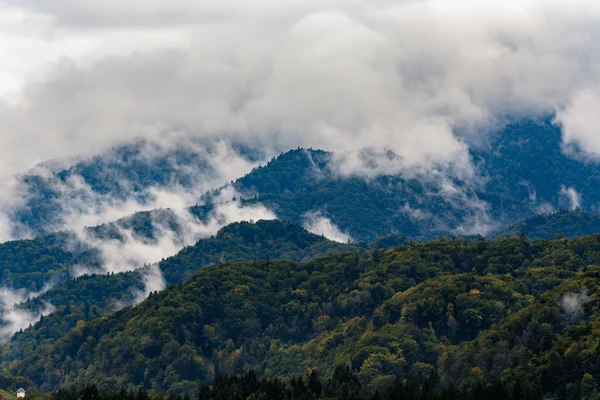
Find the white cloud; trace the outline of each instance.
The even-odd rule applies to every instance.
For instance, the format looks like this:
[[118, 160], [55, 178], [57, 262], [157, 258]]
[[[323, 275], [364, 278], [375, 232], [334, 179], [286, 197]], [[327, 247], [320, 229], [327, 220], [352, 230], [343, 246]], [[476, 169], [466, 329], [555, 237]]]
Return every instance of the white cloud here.
[[310, 212], [304, 215], [304, 220], [303, 225], [305, 229], [315, 234], [323, 236], [330, 240], [342, 243], [347, 243], [353, 240], [351, 236], [341, 231], [329, 218], [322, 216], [320, 212]]
[[[99, 239], [89, 232], [82, 230], [77, 232], [79, 240], [87, 245], [100, 251], [102, 264], [100, 269], [83, 265], [79, 265], [73, 268], [72, 275], [77, 276], [88, 273], [115, 273], [135, 270], [145, 268], [142, 272], [144, 290], [134, 292], [136, 302], [143, 300], [151, 292], [164, 289], [166, 283], [156, 263], [163, 259], [174, 255], [185, 246], [192, 245], [200, 239], [211, 236], [224, 226], [234, 222], [276, 218], [275, 214], [262, 205], [242, 206], [239, 195], [229, 188], [225, 188], [216, 200], [217, 204], [205, 223], [200, 221], [185, 208], [186, 203], [182, 203], [176, 208], [178, 199], [170, 202], [174, 207], [168, 210], [173, 213], [179, 229], [178, 233], [171, 230], [166, 222], [158, 220], [153, 220], [153, 230], [154, 238], [150, 239], [137, 236], [131, 229], [117, 228], [121, 239]], [[234, 196], [237, 200], [233, 201]]]
[[555, 208], [550, 203], [546, 202], [545, 202], [536, 207], [535, 209], [536, 213], [541, 214], [551, 214], [555, 212]]
[[587, 291], [585, 291], [578, 293], [569, 293], [562, 296], [559, 302], [561, 307], [563, 311], [566, 315], [569, 320], [573, 322], [579, 320], [583, 315], [583, 306], [590, 301]]
[[[169, 171], [151, 171], [151, 173], [163, 173], [167, 180], [140, 189], [135, 177], [130, 179], [119, 169], [119, 165], [126, 163], [111, 151], [101, 154], [101, 161], [93, 166], [103, 174], [100, 178], [106, 186], [117, 184], [120, 192], [117, 196], [113, 191], [106, 193], [96, 191], [82, 176], [75, 173], [66, 180], [59, 179], [53, 172], [65, 167], [52, 162], [36, 166], [31, 172], [46, 178], [46, 183], [57, 196], [46, 200], [57, 208], [58, 221], [45, 221], [44, 228], [48, 231], [56, 231], [68, 229], [80, 230], [87, 226], [93, 226], [117, 220], [138, 211], [162, 208], [184, 208], [196, 204], [201, 195], [251, 171], [257, 165], [240, 154], [231, 143], [223, 139], [205, 145], [186, 136], [173, 135], [153, 142], [147, 142], [140, 148], [140, 152], [128, 157], [129, 165], [124, 167], [131, 169], [133, 165], [143, 164], [154, 165], [157, 160], [168, 161]], [[37, 191], [30, 192], [30, 187], [16, 178], [1, 182], [0, 199], [0, 242], [33, 236], [29, 229], [13, 216], [15, 211], [28, 208], [26, 202], [33, 196], [38, 195]], [[172, 156], [183, 149], [195, 159], [182, 161]], [[181, 178], [187, 182], [184, 187], [178, 182]]]
[[31, 324], [37, 322], [42, 315], [47, 315], [56, 309], [50, 304], [45, 304], [44, 308], [36, 313], [18, 306], [29, 298], [37, 297], [52, 287], [48, 284], [40, 293], [32, 293], [28, 292], [24, 289], [15, 290], [5, 287], [0, 287], [0, 338], [4, 338], [10, 336], [19, 330], [27, 328]]
[[422, 221], [428, 219], [432, 219], [433, 215], [429, 212], [418, 208], [413, 208], [409, 203], [405, 203], [401, 208], [400, 206], [400, 211], [404, 213], [409, 216], [412, 221]]
[[[238, 0], [220, 2], [177, 0], [167, 4], [159, 1], [90, 1], [75, 3], [65, 0], [49, 2], [3, 0], [0, 4], [0, 29], [5, 56], [0, 64], [0, 83], [9, 101], [1, 105], [0, 166], [4, 172], [20, 171], [43, 160], [99, 150], [134, 137], [158, 138], [173, 130], [200, 137], [228, 133], [237, 139], [281, 149], [300, 145], [353, 152], [363, 147], [388, 148], [396, 152], [401, 167], [432, 163], [448, 163], [464, 157], [466, 147], [452, 132], [457, 128], [467, 132], [507, 114], [524, 115], [562, 110], [565, 124], [581, 102], [586, 102], [584, 88], [600, 87], [600, 56], [594, 51], [600, 35], [600, 4], [589, 0], [566, 2], [543, 0], [478, 2], [473, 0], [417, 1], [360, 0], [288, 1], [263, 0], [250, 3]], [[567, 140], [578, 135], [572, 128], [566, 128]]]
[[572, 210], [580, 207], [581, 203], [581, 197], [579, 193], [572, 187], [566, 187], [562, 184], [559, 194], [564, 199], [568, 202], [568, 207]]
[[575, 149], [567, 147], [567, 151], [582, 152], [589, 157], [597, 160], [600, 156], [600, 115], [598, 111], [600, 110], [600, 91], [597, 89], [587, 88], [576, 92], [567, 106], [558, 112], [555, 121], [561, 125], [563, 133], [563, 141], [568, 145], [575, 145]]
[[96, 271], [85, 266], [79, 266], [73, 271], [74, 275], [92, 272], [100, 272], [105, 273], [131, 271], [156, 262], [175, 254], [184, 246], [193, 244], [198, 240], [216, 233], [220, 228], [231, 223], [246, 220], [273, 219], [277, 216], [262, 205], [242, 206], [239, 200], [231, 201], [238, 194], [229, 189], [225, 189], [218, 200], [214, 211], [210, 214], [207, 222], [200, 221], [187, 210], [184, 202], [177, 207], [178, 200], [176, 193], [172, 202], [172, 207], [168, 211], [172, 213], [179, 228], [179, 232], [173, 232], [167, 222], [159, 220], [153, 220], [153, 230], [154, 238], [150, 239], [137, 236], [131, 229], [117, 228], [122, 239], [110, 239], [98, 238], [88, 231], [82, 230], [77, 231], [78, 239], [92, 247], [100, 250], [102, 259], [102, 271]]
[[158, 265], [159, 264], [152, 264], [145, 269], [142, 273], [143, 290], [136, 291], [134, 300], [134, 304], [138, 304], [145, 299], [152, 293], [156, 291], [162, 291], [166, 286], [166, 282]]

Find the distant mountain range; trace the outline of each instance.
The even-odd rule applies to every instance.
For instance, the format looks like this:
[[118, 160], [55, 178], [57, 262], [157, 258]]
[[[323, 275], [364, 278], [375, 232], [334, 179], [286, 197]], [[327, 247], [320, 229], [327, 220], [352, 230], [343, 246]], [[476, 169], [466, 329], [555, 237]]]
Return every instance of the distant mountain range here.
[[199, 141], [188, 139], [166, 145], [143, 141], [123, 145], [89, 159], [80, 161], [66, 169], [58, 169], [51, 163], [43, 164], [20, 176], [17, 197], [3, 206], [12, 222], [13, 235], [17, 237], [44, 234], [69, 228], [69, 218], [75, 216], [101, 214], [112, 209], [127, 206], [128, 202], [147, 208], [155, 204], [155, 190], [196, 192], [200, 194], [209, 189], [222, 185], [240, 167], [243, 174], [264, 157], [260, 151], [222, 141]]
[[[308, 215], [317, 214], [330, 219], [335, 226], [355, 240], [368, 242], [379, 236], [394, 233], [420, 240], [427, 240], [446, 235], [486, 234], [498, 231], [529, 217], [554, 210], [578, 207], [594, 212], [600, 202], [600, 174], [595, 164], [566, 153], [561, 140], [561, 131], [549, 121], [511, 123], [484, 142], [472, 146], [470, 152], [476, 171], [476, 179], [462, 180], [448, 172], [378, 175], [368, 179], [341, 171], [332, 153], [308, 149], [299, 149], [286, 152], [228, 185], [238, 193], [236, 199], [245, 204], [262, 204], [271, 210], [281, 219], [304, 225]], [[148, 188], [191, 188], [199, 182], [211, 181], [214, 188], [223, 184], [210, 161], [218, 149], [205, 146], [202, 153], [179, 148], [156, 157], [145, 156], [142, 145], [115, 149], [114, 153], [82, 162], [67, 170], [57, 172], [50, 178], [32, 175], [24, 176], [23, 180], [28, 192], [26, 203], [12, 212], [15, 225], [33, 233], [49, 233], [62, 224], [69, 213], [82, 212], [92, 204], [132, 198], [143, 204], [151, 195]], [[221, 189], [198, 194], [192, 212], [201, 219], [205, 218]], [[255, 151], [234, 146], [229, 151], [250, 164], [261, 159], [261, 155]], [[57, 193], [56, 181], [68, 186], [67, 182], [76, 181], [85, 187]], [[371, 162], [378, 163], [366, 148], [365, 155]]]
[[591, 234], [600, 233], [600, 215], [579, 208], [574, 210], [560, 210], [553, 213], [537, 215], [524, 221], [520, 222], [497, 234], [498, 237], [507, 237], [523, 235], [530, 239], [551, 239], [560, 236], [571, 238]]

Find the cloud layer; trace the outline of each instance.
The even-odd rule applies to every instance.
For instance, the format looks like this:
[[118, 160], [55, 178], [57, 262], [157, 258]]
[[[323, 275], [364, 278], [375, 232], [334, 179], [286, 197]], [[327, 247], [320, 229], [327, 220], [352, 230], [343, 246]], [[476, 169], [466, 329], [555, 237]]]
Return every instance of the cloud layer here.
[[117, 220], [138, 211], [162, 208], [184, 208], [195, 204], [206, 191], [216, 188], [250, 171], [256, 164], [227, 141], [223, 140], [214, 141], [204, 144], [187, 137], [169, 136], [158, 142], [146, 142], [105, 152], [94, 158], [85, 161], [68, 170], [65, 178], [61, 164], [52, 162], [38, 165], [30, 173], [42, 178], [32, 180], [15, 177], [4, 181], [5, 187], [0, 193], [0, 241], [4, 241], [67, 229], [80, 230], [87, 226], [93, 226]]
[[390, 148], [400, 155], [405, 165], [452, 161], [464, 155], [464, 140], [478, 127], [504, 116], [560, 112], [558, 121], [564, 126], [567, 141], [576, 140], [588, 145], [597, 115], [588, 112], [596, 95], [585, 90], [600, 86], [600, 55], [594, 50], [599, 38], [600, 4], [585, 0], [566, 2], [540, 0], [476, 1], [299, 0], [246, 2], [238, 0], [210, 1], [131, 1], [41, 2], [30, 0], [4, 0], [0, 2], [0, 33], [7, 60], [0, 65], [0, 92], [4, 101], [0, 106], [3, 131], [0, 137], [0, 166], [3, 171], [20, 171], [40, 161], [94, 151], [134, 137], [160, 139], [165, 133], [174, 131], [203, 136], [227, 133], [239, 140], [261, 143], [279, 149], [301, 145], [331, 149], [354, 150], [369, 146]]
[[[239, 200], [231, 200], [240, 196], [231, 189], [226, 187], [215, 200], [215, 208], [202, 222], [189, 212], [184, 203], [177, 203], [178, 197], [174, 193], [175, 201], [171, 201], [172, 207], [168, 211], [178, 227], [178, 231], [173, 231], [168, 223], [159, 217], [152, 219], [152, 237], [141, 237], [135, 234], [132, 229], [114, 226], [118, 239], [99, 238], [91, 232], [82, 228], [74, 230], [80, 246], [84, 243], [87, 247], [98, 250], [101, 261], [101, 268], [84, 265], [78, 265], [71, 270], [71, 275], [75, 277], [91, 273], [102, 274], [141, 270], [143, 289], [133, 293], [134, 303], [144, 300], [152, 292], [164, 289], [166, 284], [158, 264], [161, 260], [177, 254], [184, 246], [192, 245], [200, 239], [213, 235], [223, 226], [234, 222], [276, 218], [275, 214], [260, 204], [249, 206], [242, 206]], [[50, 303], [37, 312], [31, 312], [24, 308], [17, 306], [30, 298], [34, 298], [51, 289], [58, 282], [48, 282], [41, 292], [29, 292], [24, 289], [15, 290], [8, 287], [0, 287], [0, 339], [11, 335], [18, 330], [26, 328], [37, 321], [40, 317], [54, 311], [54, 307]]]
[[40, 295], [45, 291], [51, 288], [51, 284], [47, 286], [43, 291], [38, 293], [28, 293], [25, 289], [15, 290], [5, 287], [0, 287], [0, 339], [10, 336], [21, 329], [25, 329], [31, 324], [37, 322], [42, 315], [47, 315], [56, 309], [50, 304], [46, 304], [38, 313], [29, 311], [19, 306], [21, 303], [25, 302], [28, 298], [32, 298]]
[[191, 214], [187, 208], [175, 204], [169, 211], [178, 227], [178, 231], [173, 231], [169, 223], [157, 218], [152, 220], [153, 238], [148, 238], [137, 235], [130, 229], [116, 227], [120, 239], [97, 238], [91, 232], [83, 230], [77, 230], [78, 240], [86, 245], [99, 251], [102, 262], [101, 269], [91, 268], [81, 264], [72, 270], [72, 275], [77, 276], [87, 273], [116, 273], [134, 270], [147, 267], [143, 274], [144, 290], [136, 295], [137, 301], [141, 301], [151, 292], [164, 289], [165, 283], [160, 270], [155, 264], [161, 260], [174, 255], [185, 246], [192, 245], [202, 238], [208, 237], [214, 234], [223, 226], [234, 222], [276, 218], [275, 214], [260, 204], [251, 206], [242, 206], [239, 200], [231, 200], [240, 196], [230, 189], [224, 189], [217, 199], [214, 210], [206, 217], [205, 221], [201, 221]]

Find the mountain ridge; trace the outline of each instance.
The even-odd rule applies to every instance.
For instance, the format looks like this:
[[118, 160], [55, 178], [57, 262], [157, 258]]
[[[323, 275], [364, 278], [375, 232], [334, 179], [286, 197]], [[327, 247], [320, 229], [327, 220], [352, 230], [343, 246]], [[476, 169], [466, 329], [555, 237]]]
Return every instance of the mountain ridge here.
[[[208, 381], [218, 373], [240, 373], [251, 367], [268, 376], [283, 376], [301, 372], [308, 367], [315, 367], [326, 373], [336, 364], [348, 363], [366, 385], [376, 376], [390, 374], [415, 379], [423, 374], [434, 382], [443, 377], [438, 375], [436, 364], [445, 351], [468, 342], [521, 309], [526, 309], [539, 296], [566, 282], [573, 282], [600, 258], [600, 234], [573, 239], [535, 240], [530, 242], [521, 238], [486, 240], [447, 239], [384, 250], [344, 253], [301, 263], [286, 261], [255, 261], [217, 265], [200, 270], [188, 280], [151, 296], [141, 304], [80, 325], [63, 338], [3, 367], [7, 373], [28, 376], [44, 391], [60, 385], [94, 380], [101, 388], [115, 388], [127, 381], [152, 390], [189, 390], [192, 381]], [[53, 359], [51, 370], [41, 365], [46, 359]], [[564, 263], [565, 251], [571, 261]]]

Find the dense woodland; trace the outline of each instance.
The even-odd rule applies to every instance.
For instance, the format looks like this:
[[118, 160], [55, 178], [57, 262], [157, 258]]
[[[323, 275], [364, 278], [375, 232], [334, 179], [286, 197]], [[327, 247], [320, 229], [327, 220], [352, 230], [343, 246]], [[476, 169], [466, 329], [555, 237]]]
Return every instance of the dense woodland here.
[[[445, 387], [438, 391], [430, 389], [427, 385], [419, 386], [413, 385], [398, 378], [382, 391], [370, 392], [363, 387], [357, 377], [349, 367], [338, 366], [329, 378], [320, 377], [313, 369], [305, 374], [284, 379], [259, 377], [252, 370], [242, 375], [217, 376], [212, 384], [199, 383], [196, 395], [156, 393], [137, 388], [123, 388], [117, 391], [111, 390], [99, 390], [95, 384], [87, 384], [79, 390], [73, 386], [60, 389], [50, 394], [35, 392], [26, 394], [28, 398], [44, 400], [218, 400], [242, 400], [251, 399], [280, 400], [284, 399], [295, 400], [313, 400], [317, 399], [346, 400], [395, 400], [399, 399], [414, 400], [478, 400], [484, 398], [492, 400], [534, 400], [542, 398], [535, 388], [519, 382], [510, 387], [497, 380], [489, 382], [481, 382], [465, 385], [461, 388]], [[5, 392], [6, 398], [12, 400], [10, 394]]]
[[[307, 212], [318, 210], [331, 219], [342, 231], [349, 232], [355, 240], [370, 241], [379, 236], [395, 232], [413, 239], [426, 240], [457, 232], [467, 219], [475, 217], [473, 207], [481, 198], [490, 203], [490, 218], [500, 221], [517, 221], [533, 214], [528, 204], [510, 198], [489, 193], [458, 180], [452, 182], [456, 187], [456, 192], [446, 193], [441, 188], [441, 181], [428, 175], [409, 178], [398, 175], [388, 175], [379, 177], [370, 181], [361, 176], [340, 176], [331, 153], [307, 149], [296, 149], [280, 155], [265, 166], [254, 170], [234, 183], [236, 190], [243, 194], [249, 193], [243, 197], [244, 204], [260, 203], [275, 211], [278, 217], [293, 222], [301, 222]], [[207, 212], [204, 208], [191, 207], [193, 212], [197, 215]]]
[[600, 347], [595, 333], [598, 320], [596, 296], [600, 283], [600, 235], [572, 239], [528, 240], [524, 237], [493, 240], [446, 239], [397, 247], [389, 250], [358, 250], [299, 263], [290, 261], [253, 261], [207, 266], [187, 280], [152, 295], [140, 305], [79, 323], [66, 337], [45, 318], [29, 330], [15, 336], [3, 355], [4, 380], [28, 384], [45, 392], [64, 386], [81, 387], [92, 381], [102, 390], [119, 390], [123, 386], [135, 386], [149, 391], [196, 395], [199, 382], [212, 383], [217, 376], [230, 376], [254, 370], [258, 377], [287, 379], [315, 369], [325, 382], [336, 374], [336, 365], [346, 368], [360, 386], [360, 396], [384, 396], [398, 380], [416, 390], [441, 394], [440, 390], [485, 390], [487, 383], [497, 381], [509, 394], [517, 387], [540, 396], [562, 398], [597, 393]]
[[[238, 222], [158, 263], [133, 272], [69, 278], [74, 266], [101, 267], [101, 254], [71, 232], [51, 233], [31, 239], [0, 244], [0, 281], [13, 289], [41, 292], [50, 281], [55, 287], [18, 306], [36, 312], [50, 302], [57, 310], [0, 345], [0, 387], [10, 389], [0, 395], [8, 399], [17, 387], [28, 387], [28, 398], [77, 399], [326, 399], [600, 399], [600, 234], [600, 216], [569, 203], [560, 193], [562, 186], [573, 187], [581, 194], [581, 206], [589, 209], [600, 200], [600, 176], [597, 167], [562, 154], [560, 131], [550, 121], [509, 124], [502, 133], [470, 148], [478, 180], [438, 179], [436, 174], [381, 175], [368, 179], [354, 174], [341, 175], [334, 154], [318, 150], [299, 149], [286, 152], [231, 184], [238, 198], [221, 199], [222, 188], [207, 193], [189, 211], [202, 222], [212, 219], [216, 200], [265, 205], [284, 221]], [[62, 207], [55, 184], [82, 178], [95, 195], [145, 198], [146, 188], [175, 182], [187, 188], [195, 183], [192, 175], [179, 175], [175, 164], [192, 165], [211, 175], [205, 160], [185, 151], [149, 162], [140, 147], [117, 149], [113, 160], [94, 159], [47, 178], [25, 176], [22, 183], [30, 188], [27, 205], [13, 214], [29, 232], [45, 232], [61, 220]], [[153, 242], [157, 223], [177, 234], [181, 229], [173, 212], [167, 209], [136, 213], [126, 218], [85, 230], [87, 235], [100, 240], [123, 240], [123, 228], [141, 240]], [[342, 245], [311, 234], [296, 225], [315, 209], [357, 241]], [[132, 307], [147, 273], [157, 266], [169, 286]], [[491, 240], [469, 234], [468, 224], [489, 224]], [[132, 186], [122, 187], [109, 176], [122, 168]], [[367, 150], [360, 157], [375, 169], [377, 158]], [[262, 158], [249, 149], [238, 149], [249, 161]], [[562, 210], [537, 216], [535, 212], [543, 206]]]
[[548, 214], [541, 214], [518, 223], [503, 231], [496, 236], [505, 237], [525, 235], [528, 238], [551, 239], [557, 237], [558, 235], [570, 238], [597, 233], [600, 233], [600, 215], [598, 214], [586, 211], [580, 208], [572, 210], [560, 210], [556, 212]]
[[[244, 204], [262, 203], [276, 213], [279, 218], [297, 223], [302, 222], [306, 213], [319, 211], [356, 240], [367, 242], [393, 232], [415, 239], [428, 240], [448, 234], [469, 234], [469, 225], [476, 221], [494, 228], [504, 228], [535, 215], [541, 206], [557, 209], [572, 207], [569, 200], [560, 194], [562, 187], [573, 187], [580, 193], [583, 207], [591, 211], [600, 200], [600, 174], [594, 164], [563, 154], [560, 128], [549, 119], [540, 121], [522, 121], [507, 125], [495, 133], [490, 133], [486, 142], [471, 144], [470, 151], [476, 170], [470, 171], [478, 178], [470, 180], [441, 171], [437, 174], [408, 173], [404, 175], [391, 174], [365, 179], [355, 174], [340, 174], [337, 159], [332, 153], [309, 149], [295, 149], [282, 154], [228, 185], [238, 191]], [[196, 176], [210, 176], [212, 172], [203, 154], [199, 155], [182, 148], [153, 159], [144, 157], [143, 143], [114, 149], [111, 153], [80, 163], [69, 169], [57, 172], [51, 180], [33, 175], [25, 176], [23, 191], [28, 192], [28, 203], [14, 212], [14, 219], [31, 233], [46, 233], [53, 230], [68, 213], [62, 207], [55, 179], [64, 184], [79, 179], [87, 185], [90, 192], [70, 191], [74, 203], [86, 207], [90, 199], [133, 196], [142, 202], [149, 187], [163, 187], [174, 182], [183, 187], [194, 186]], [[216, 196], [223, 191], [215, 190], [205, 194], [197, 206], [191, 208], [192, 213], [202, 220], [210, 217]], [[142, 212], [121, 222], [148, 232], [156, 212]], [[255, 150], [237, 146], [237, 153], [252, 162], [263, 157]], [[361, 156], [363, 163], [373, 169], [380, 168], [378, 158], [366, 150]], [[122, 179], [113, 179], [117, 173]], [[387, 158], [398, 157], [390, 153]], [[482, 206], [486, 214], [481, 215]]]
[[[255, 223], [243, 222], [231, 224], [223, 228], [212, 237], [200, 240], [194, 245], [185, 248], [175, 256], [162, 261], [158, 265], [168, 285], [178, 283], [205, 266], [227, 261], [238, 261], [260, 259], [286, 259], [299, 261], [306, 260], [319, 256], [339, 253], [356, 249], [353, 245], [341, 244], [310, 233], [304, 229], [293, 224], [275, 220], [262, 220]], [[68, 268], [73, 266], [76, 257], [63, 256], [64, 250], [59, 246], [44, 247], [39, 244], [29, 260], [28, 269], [21, 279], [27, 279], [38, 274], [43, 276], [47, 270], [35, 271], [38, 264], [48, 268], [48, 260], [62, 257], [63, 263], [57, 262], [55, 269], [65, 275], [65, 280], [60, 284], [23, 304], [23, 308], [33, 311], [43, 310], [47, 303], [57, 308], [56, 312], [42, 319], [36, 326], [41, 327], [25, 331], [20, 339], [27, 342], [60, 337], [76, 326], [79, 321], [87, 321], [131, 304], [144, 285], [143, 277], [149, 267], [134, 271], [121, 273], [85, 275], [74, 279], [67, 279]], [[392, 235], [374, 242], [371, 246], [386, 247], [407, 242], [403, 237]], [[28, 243], [28, 241], [19, 241], [0, 244], [0, 253], [4, 250], [7, 255], [18, 244]], [[12, 259], [4, 259], [6, 268], [17, 270], [11, 263]], [[29, 346], [21, 345], [18, 354], [29, 350]], [[44, 237], [31, 241], [35, 244], [43, 243]]]

